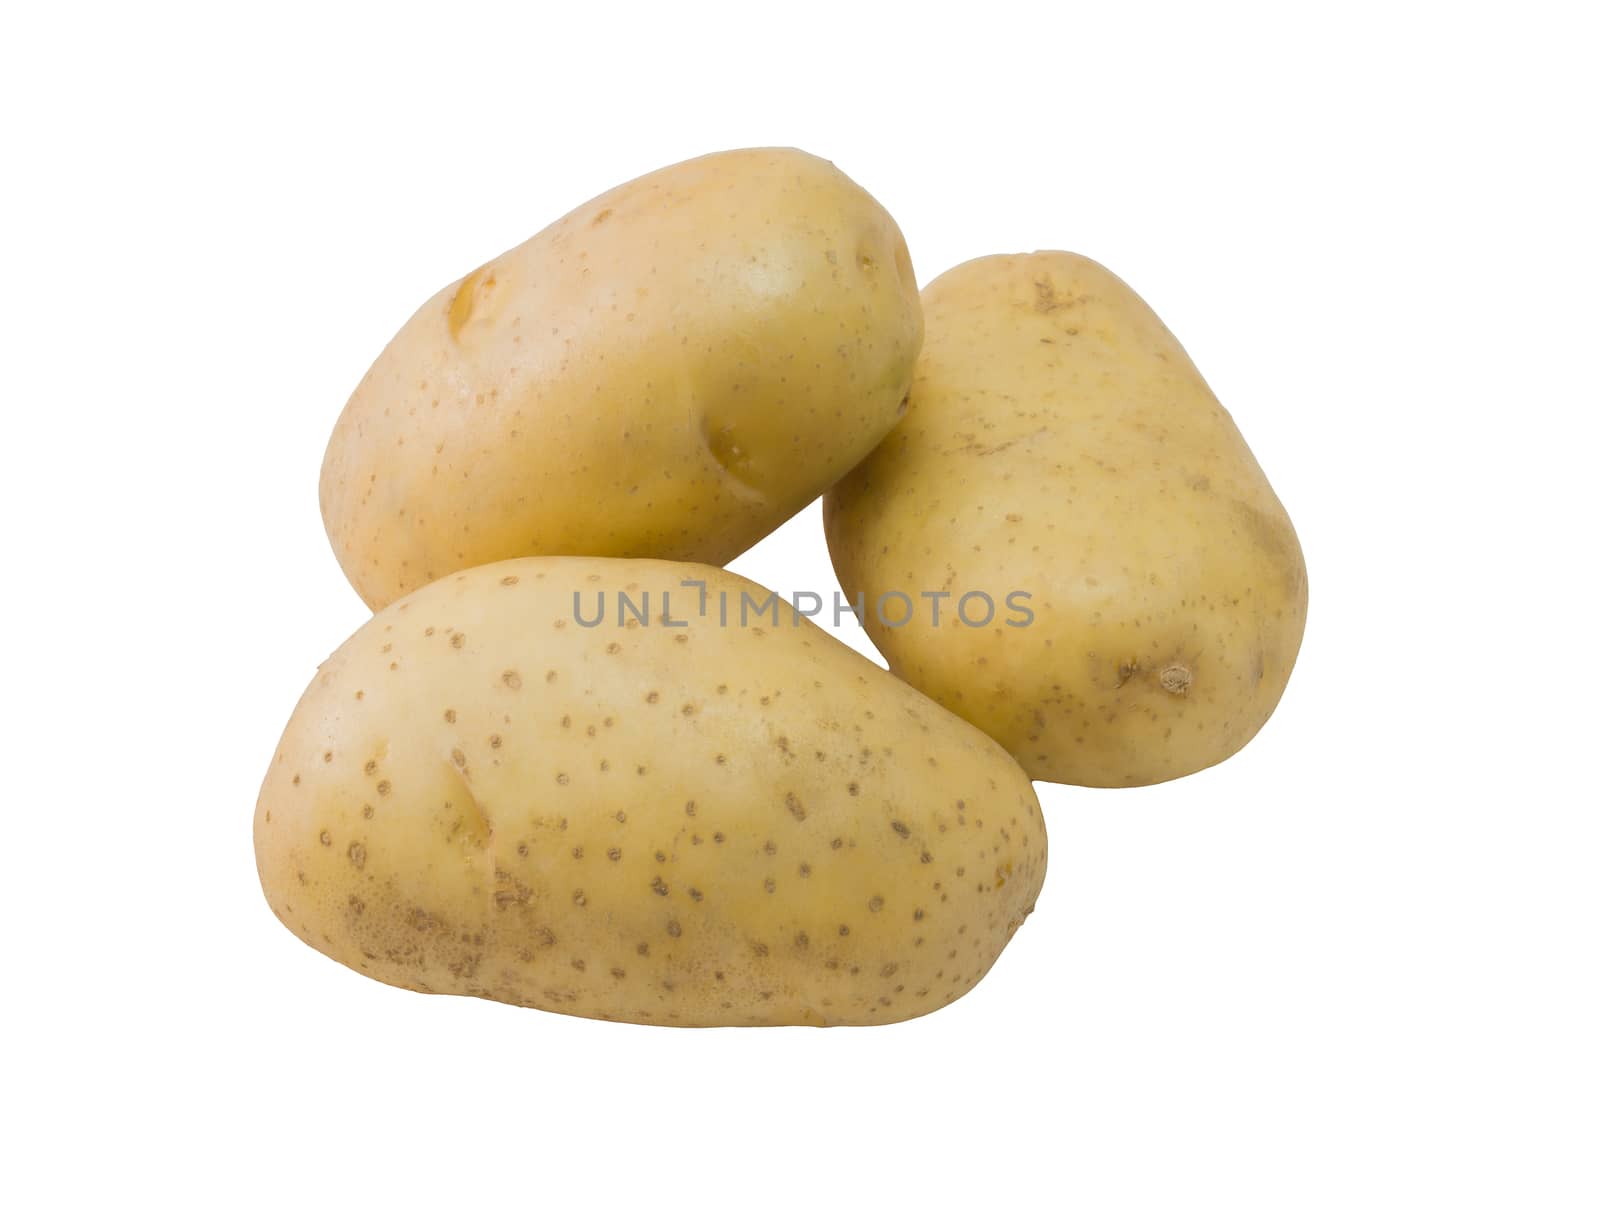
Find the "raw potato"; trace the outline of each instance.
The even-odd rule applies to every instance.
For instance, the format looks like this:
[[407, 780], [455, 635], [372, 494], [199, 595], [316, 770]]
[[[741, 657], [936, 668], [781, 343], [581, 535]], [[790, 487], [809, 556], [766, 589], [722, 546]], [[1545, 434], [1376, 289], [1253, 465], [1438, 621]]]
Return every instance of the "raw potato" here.
[[436, 295], [399, 332], [358, 386], [333, 431], [320, 478], [323, 517], [338, 560], [361, 597], [373, 608], [464, 567], [531, 554], [639, 556], [723, 563], [747, 548], [823, 492], [876, 445], [901, 415], [922, 333], [918, 294], [906, 245], [890, 214], [832, 164], [791, 148], [719, 153], [663, 169], [603, 194]]
[[[482, 567], [437, 582], [377, 614], [326, 662], [298, 705], [270, 765], [255, 813], [255, 843], [261, 883], [278, 918], [310, 945], [374, 979], [421, 991], [472, 995], [595, 1018], [674, 1025], [888, 1023], [929, 1012], [962, 995], [980, 979], [1033, 906], [1045, 871], [1047, 837], [1028, 777], [994, 742], [783, 606], [739, 625], [742, 592], [764, 605], [767, 590], [716, 568], [652, 561], [541, 557]], [[617, 625], [616, 592], [639, 604], [648, 592], [648, 622]], [[574, 591], [587, 621], [605, 592], [606, 622], [592, 629], [575, 623]], [[705, 618], [685, 577], [708, 582]], [[718, 625], [718, 591], [729, 592], [729, 626]]]
[[[825, 523], [835, 567], [846, 592], [951, 592], [936, 628], [925, 600], [909, 624], [890, 629], [868, 608], [867, 628], [897, 674], [999, 740], [1036, 779], [1093, 786], [1142, 785], [1186, 775], [1230, 757], [1262, 727], [1282, 694], [1298, 652], [1306, 617], [1308, 581], [1292, 524], [1238, 431], [1171, 332], [1126, 284], [1089, 259], [1059, 251], [977, 259], [945, 273], [923, 291], [927, 336], [905, 422], [825, 500]], [[951, 616], [963, 593], [987, 592], [998, 604], [993, 624], [967, 627]], [[1004, 603], [1012, 591], [1031, 592], [1032, 624]], [[973, 599], [967, 614], [982, 621], [983, 602]]]

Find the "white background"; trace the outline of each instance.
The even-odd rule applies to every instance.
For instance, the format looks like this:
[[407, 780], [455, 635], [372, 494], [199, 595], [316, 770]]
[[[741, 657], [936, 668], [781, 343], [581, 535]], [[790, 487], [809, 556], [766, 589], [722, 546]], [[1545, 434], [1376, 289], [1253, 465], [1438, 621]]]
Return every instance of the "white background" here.
[[[745, 4], [715, 13], [692, 5], [320, 6], [14, 6], [0, 35], [3, 113], [5, 650], [4, 824], [6, 1200], [17, 1203], [148, 1193], [160, 1202], [979, 1203], [1032, 1200], [1088, 1205], [1590, 1205], [1600, 1202], [1600, 826], [1596, 817], [1595, 449], [1597, 286], [1594, 63], [1574, 5], [973, 5], [946, 19], [934, 5]], [[1041, 785], [1053, 850], [1040, 906], [987, 980], [947, 1011], [886, 1029], [680, 1031], [612, 1025], [389, 989], [323, 959], [281, 929], [260, 898], [250, 844], [253, 798], [280, 730], [316, 663], [365, 618], [323, 538], [315, 494], [323, 442], [346, 395], [393, 331], [431, 292], [610, 185], [689, 155], [749, 144], [794, 144], [835, 160], [898, 216], [923, 282], [970, 256], [1051, 246], [1094, 255], [1142, 292], [1184, 342], [1246, 434], [1297, 524], [1309, 561], [1312, 608], [1301, 661], [1276, 717], [1227, 765], [1160, 788], [1109, 793]], [[833, 587], [814, 507], [734, 565], [780, 589]]]

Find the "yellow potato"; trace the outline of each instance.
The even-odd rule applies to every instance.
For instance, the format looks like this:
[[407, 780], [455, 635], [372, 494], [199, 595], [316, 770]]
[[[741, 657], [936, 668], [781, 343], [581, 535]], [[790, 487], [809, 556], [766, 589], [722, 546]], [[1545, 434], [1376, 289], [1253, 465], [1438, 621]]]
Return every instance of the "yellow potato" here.
[[758, 149], [712, 155], [665, 168], [601, 195], [433, 297], [407, 323], [363, 378], [336, 425], [324, 459], [320, 495], [325, 524], [340, 564], [362, 598], [375, 609], [447, 573], [500, 559], [537, 554], [640, 556], [724, 563], [813, 500], [872, 449], [901, 415], [922, 331], [917, 290], [904, 240], [888, 213], [832, 164], [794, 149]]
[[[756, 614], [741, 597], [766, 606], [767, 590], [717, 568], [656, 561], [539, 557], [484, 566], [438, 581], [377, 614], [325, 663], [292, 716], [259, 794], [254, 835], [260, 879], [275, 914], [306, 943], [375, 979], [420, 991], [473, 995], [595, 1018], [677, 1025], [887, 1023], [927, 1013], [959, 997], [982, 977], [1033, 905], [1045, 873], [1046, 835], [1029, 778], [999, 746], [781, 604]], [[605, 622], [590, 626], [603, 592]]]
[[[847, 593], [903, 591], [919, 605], [909, 621], [893, 628], [867, 609], [868, 630], [895, 673], [999, 740], [1036, 779], [1093, 786], [1141, 785], [1186, 775], [1230, 757], [1262, 727], [1285, 689], [1307, 617], [1307, 581], [1300, 546], [1287, 515], [1235, 426], [1178, 342], [1142, 300], [1101, 265], [1065, 252], [976, 259], [944, 274], [923, 291], [927, 334], [906, 419], [864, 463], [827, 495], [824, 520], [836, 570]], [[979, 596], [969, 603], [967, 625], [954, 612], [966, 593], [986, 593], [997, 605], [991, 624]], [[887, 617], [899, 623], [907, 609], [896, 601]]]

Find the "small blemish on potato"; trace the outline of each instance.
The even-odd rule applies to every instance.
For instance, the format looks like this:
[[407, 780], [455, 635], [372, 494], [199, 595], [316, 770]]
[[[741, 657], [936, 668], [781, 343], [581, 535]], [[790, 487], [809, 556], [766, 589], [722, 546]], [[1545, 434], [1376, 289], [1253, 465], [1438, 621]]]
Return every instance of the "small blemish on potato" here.
[[331, 846], [332, 840], [331, 833], [325, 829], [320, 832], [319, 839], [322, 846]]
[[513, 690], [521, 689], [522, 681], [520, 674], [515, 670], [507, 670], [502, 673], [501, 678], [502, 683], [507, 687]]
[[1180, 664], [1173, 664], [1166, 667], [1160, 672], [1159, 679], [1160, 686], [1170, 693], [1181, 696], [1186, 695], [1192, 685], [1192, 673], [1187, 666]]
[[366, 850], [363, 844], [358, 841], [352, 841], [347, 849], [347, 856], [351, 864], [358, 869], [363, 868], [366, 858]]

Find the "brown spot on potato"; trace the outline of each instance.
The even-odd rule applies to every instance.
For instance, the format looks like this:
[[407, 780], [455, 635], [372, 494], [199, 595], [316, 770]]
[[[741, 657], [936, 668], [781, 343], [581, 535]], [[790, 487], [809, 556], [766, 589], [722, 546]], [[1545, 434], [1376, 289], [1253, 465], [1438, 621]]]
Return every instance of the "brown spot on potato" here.
[[1162, 669], [1159, 676], [1160, 686], [1168, 692], [1178, 696], [1186, 695], [1192, 684], [1192, 674], [1189, 668], [1182, 664], [1172, 664]]

